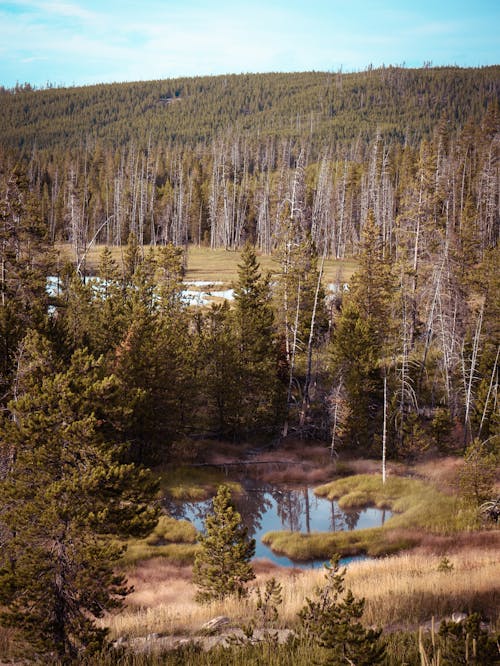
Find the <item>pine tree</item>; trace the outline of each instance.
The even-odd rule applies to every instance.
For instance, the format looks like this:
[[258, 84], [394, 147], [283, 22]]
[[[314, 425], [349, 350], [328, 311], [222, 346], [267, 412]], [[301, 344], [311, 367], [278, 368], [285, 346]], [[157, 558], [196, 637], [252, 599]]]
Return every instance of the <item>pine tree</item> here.
[[11, 168], [4, 163], [5, 158], [0, 153], [0, 401], [10, 397], [9, 384], [14, 369], [13, 363], [17, 347], [29, 328], [36, 328], [42, 331], [47, 331], [49, 297], [46, 289], [47, 277], [50, 273], [52, 256], [41, 216], [39, 201], [30, 191], [27, 176], [20, 167]]
[[343, 440], [366, 449], [371, 446], [375, 432], [379, 429], [377, 419], [381, 401], [382, 383], [378, 366], [378, 347], [375, 341], [376, 337], [372, 329], [370, 320], [364, 319], [354, 303], [347, 302], [344, 306], [335, 326], [332, 338], [332, 357], [336, 387], [342, 387], [342, 392], [345, 396], [346, 417], [343, 426]]
[[232, 501], [229, 486], [221, 485], [213, 502], [213, 514], [206, 517], [205, 525], [205, 534], [200, 537], [200, 549], [196, 556], [193, 568], [193, 581], [199, 589], [196, 599], [200, 602], [207, 602], [215, 599], [220, 600], [232, 595], [242, 598], [247, 595], [245, 584], [256, 577], [250, 562], [255, 552], [255, 539], [248, 539], [248, 530], [241, 523], [241, 518]]
[[262, 277], [254, 248], [248, 243], [242, 251], [241, 262], [238, 268], [238, 280], [234, 293], [234, 327], [239, 357], [239, 366], [237, 432], [239, 435], [252, 433], [256, 431], [272, 431], [277, 427], [279, 413], [283, 406], [284, 396], [284, 387], [279, 381], [277, 373], [278, 355], [274, 326], [274, 316], [271, 304], [269, 277]]
[[156, 486], [149, 474], [123, 462], [124, 447], [116, 427], [125, 418], [116, 378], [104, 374], [103, 365], [81, 350], [75, 354], [67, 370], [52, 373], [48, 362], [47, 373], [43, 372], [43, 360], [30, 341], [21, 362], [37, 369], [37, 376], [20, 381], [18, 395], [9, 405], [10, 414], [0, 423], [0, 442], [14, 451], [7, 473], [0, 483], [1, 502], [0, 525], [3, 541], [0, 557], [0, 623], [15, 628], [37, 654], [68, 662], [100, 649], [105, 642], [107, 630], [96, 627], [95, 620], [107, 611], [119, 607], [128, 590], [123, 577], [113, 571], [122, 549], [109, 535], [138, 536], [149, 533], [156, 523], [156, 509], [152, 507]]
[[344, 297], [340, 315], [334, 322], [332, 349], [334, 381], [337, 390], [342, 386], [347, 402], [349, 414], [345, 438], [353, 444], [369, 447], [373, 444], [374, 434], [381, 431], [381, 416], [383, 379], [381, 368], [394, 346], [394, 319], [392, 311], [395, 289], [390, 267], [384, 256], [382, 243], [372, 212], [369, 211], [362, 239], [359, 270], [353, 277], [350, 290]]
[[238, 398], [239, 387], [238, 382], [238, 350], [234, 335], [233, 323], [228, 302], [224, 301], [222, 305], [214, 304], [202, 320], [202, 329], [200, 333], [199, 358], [201, 378], [200, 386], [204, 401], [208, 429], [216, 429], [220, 436], [230, 437], [237, 430]]
[[306, 599], [306, 606], [298, 613], [306, 634], [319, 644], [326, 652], [323, 664], [330, 666], [347, 666], [352, 663], [358, 666], [370, 666], [381, 663], [385, 657], [385, 644], [380, 640], [381, 630], [367, 629], [360, 622], [364, 609], [364, 599], [356, 599], [350, 590], [345, 591], [344, 581], [346, 570], [339, 567], [339, 556], [335, 556], [326, 567], [325, 584], [318, 592], [316, 600]]

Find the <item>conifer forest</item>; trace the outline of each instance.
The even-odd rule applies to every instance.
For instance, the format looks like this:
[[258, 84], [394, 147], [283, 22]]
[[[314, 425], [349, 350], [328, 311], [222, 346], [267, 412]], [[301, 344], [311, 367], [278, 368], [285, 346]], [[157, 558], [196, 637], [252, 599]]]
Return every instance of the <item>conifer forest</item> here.
[[[102, 651], [109, 632], [99, 620], [119, 608], [130, 591], [119, 564], [125, 540], [149, 535], [162, 513], [157, 501], [162, 470], [202, 460], [203, 451], [225, 441], [244, 452], [248, 444], [278, 449], [292, 437], [306, 449], [319, 443], [333, 461], [344, 455], [381, 461], [384, 476], [389, 463], [410, 465], [426, 456], [453, 456], [466, 464], [459, 491], [475, 511], [498, 516], [500, 309], [500, 66], [471, 69], [385, 67], [354, 73], [243, 74], [36, 90], [27, 84], [0, 91], [0, 625], [31, 647], [28, 656], [69, 663]], [[238, 254], [238, 272], [231, 299], [194, 308], [183, 298], [186, 270], [193, 247]], [[371, 645], [369, 657], [323, 663], [392, 663]], [[335, 260], [339, 267], [334, 283], [324, 280], [325, 262]], [[326, 621], [308, 600], [309, 628]], [[322, 647], [338, 645], [330, 630]], [[271, 256], [273, 269], [269, 274], [260, 263]], [[98, 261], [89, 262], [90, 249], [100, 248]], [[341, 272], [346, 260], [354, 265], [353, 275]], [[485, 659], [497, 659], [489, 642]], [[495, 661], [451, 661], [441, 663], [499, 663]]]

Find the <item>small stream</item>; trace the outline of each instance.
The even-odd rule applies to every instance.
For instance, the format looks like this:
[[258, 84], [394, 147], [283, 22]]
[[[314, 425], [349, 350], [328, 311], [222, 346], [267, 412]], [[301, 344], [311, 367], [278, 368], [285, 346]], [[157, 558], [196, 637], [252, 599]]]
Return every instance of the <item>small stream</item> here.
[[[335, 532], [381, 526], [393, 514], [389, 511], [372, 508], [344, 511], [339, 508], [337, 502], [315, 496], [312, 487], [294, 487], [267, 485], [259, 485], [255, 482], [245, 481], [245, 492], [241, 495], [232, 498], [251, 537], [255, 537], [256, 543], [255, 558], [266, 558], [281, 566], [309, 568], [323, 566], [324, 560], [305, 563], [297, 563], [284, 556], [277, 555], [268, 547], [262, 543], [261, 538], [266, 532], [283, 530], [307, 533], [320, 531], [327, 532]], [[168, 513], [176, 518], [190, 520], [199, 531], [203, 531], [205, 518], [212, 510], [212, 500], [196, 502], [181, 502], [165, 497], [163, 504]], [[344, 563], [357, 559], [364, 559], [363, 556], [343, 558]]]

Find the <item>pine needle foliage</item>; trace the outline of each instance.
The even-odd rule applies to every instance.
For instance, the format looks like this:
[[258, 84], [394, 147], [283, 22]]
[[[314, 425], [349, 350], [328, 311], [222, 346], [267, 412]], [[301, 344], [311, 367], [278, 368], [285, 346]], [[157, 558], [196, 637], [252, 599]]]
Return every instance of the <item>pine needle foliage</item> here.
[[[122, 552], [121, 547], [110, 539], [110, 534], [129, 536], [147, 534], [156, 524], [157, 512], [150, 504], [157, 489], [149, 474], [121, 461], [123, 447], [113, 435], [113, 422], [118, 413], [116, 379], [103, 373], [103, 365], [81, 350], [75, 354], [68, 369], [45, 375], [32, 340], [27, 342], [22, 363], [38, 370], [18, 384], [21, 390], [0, 423], [0, 444], [12, 451], [11, 461], [0, 484], [2, 503], [0, 510], [0, 625], [15, 628], [31, 652], [46, 663], [69, 663], [100, 650], [105, 645], [107, 630], [97, 627], [95, 620], [106, 612], [120, 607], [122, 598], [129, 592], [124, 577], [116, 573], [115, 565]], [[40, 340], [39, 348], [47, 356], [49, 347]]]
[[306, 606], [298, 613], [306, 634], [324, 650], [324, 659], [319, 663], [331, 666], [337, 666], [353, 664], [357, 666], [369, 666], [382, 663], [385, 657], [385, 644], [380, 640], [381, 630], [367, 629], [360, 622], [364, 609], [364, 598], [356, 599], [350, 589], [345, 590], [344, 581], [346, 570], [339, 567], [339, 556], [337, 555], [326, 565], [325, 584], [318, 592], [316, 600], [306, 599]]
[[206, 517], [205, 525], [206, 534], [200, 537], [200, 549], [196, 556], [193, 568], [193, 581], [199, 589], [195, 599], [201, 603], [209, 602], [213, 600], [221, 600], [229, 596], [245, 597], [248, 593], [245, 584], [256, 577], [250, 562], [255, 552], [255, 540], [248, 537], [248, 529], [241, 524], [241, 518], [232, 501], [229, 486], [221, 485], [213, 502], [213, 514]]

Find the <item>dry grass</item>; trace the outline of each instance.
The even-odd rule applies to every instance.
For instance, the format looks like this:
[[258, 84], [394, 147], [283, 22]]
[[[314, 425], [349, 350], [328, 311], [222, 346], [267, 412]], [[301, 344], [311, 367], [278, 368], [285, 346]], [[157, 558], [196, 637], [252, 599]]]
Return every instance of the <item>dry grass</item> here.
[[[449, 548], [447, 556], [452, 566], [450, 571], [438, 571], [443, 554], [431, 554], [425, 548], [413, 553], [376, 560], [352, 563], [347, 569], [346, 584], [357, 597], [365, 597], [366, 602], [364, 618], [367, 624], [393, 628], [411, 628], [434, 617], [445, 617], [456, 611], [469, 612], [481, 612], [495, 627], [499, 625], [500, 592], [500, 563], [498, 557], [499, 536], [496, 532], [487, 544]], [[128, 580], [135, 586], [135, 591], [128, 599], [127, 608], [118, 615], [108, 617], [106, 621], [113, 635], [139, 636], [154, 632], [169, 635], [194, 635], [207, 620], [219, 615], [226, 615], [235, 623], [248, 623], [255, 611], [255, 596], [246, 601], [233, 600], [201, 606], [194, 601], [195, 589], [190, 580], [190, 569], [174, 567], [160, 560], [153, 560], [136, 567]], [[324, 581], [324, 570], [288, 570], [256, 562], [257, 584], [262, 587], [269, 578], [274, 576], [281, 582], [283, 589], [283, 602], [280, 608], [280, 625], [290, 627], [296, 625], [298, 612]]]
[[[241, 256], [240, 251], [229, 251], [222, 249], [213, 249], [191, 245], [188, 250], [186, 281], [204, 280], [209, 281], [221, 281], [228, 285], [238, 280], [237, 269]], [[339, 260], [329, 259], [325, 261], [324, 280], [325, 284], [338, 281], [344, 282], [349, 280], [356, 268], [356, 263], [353, 259]], [[86, 259], [87, 271], [96, 272], [99, 262], [99, 258], [104, 247], [103, 245], [93, 245], [88, 252]], [[263, 272], [269, 271], [273, 274], [279, 271], [279, 265], [272, 256], [264, 255], [259, 255], [258, 260]], [[75, 253], [73, 247], [69, 244], [60, 243], [55, 245], [62, 262], [66, 261], [75, 262]], [[114, 259], [121, 265], [125, 247], [110, 247]]]

